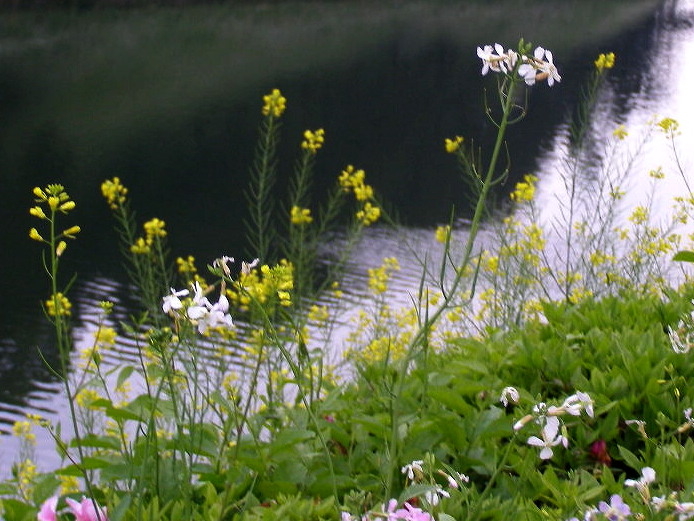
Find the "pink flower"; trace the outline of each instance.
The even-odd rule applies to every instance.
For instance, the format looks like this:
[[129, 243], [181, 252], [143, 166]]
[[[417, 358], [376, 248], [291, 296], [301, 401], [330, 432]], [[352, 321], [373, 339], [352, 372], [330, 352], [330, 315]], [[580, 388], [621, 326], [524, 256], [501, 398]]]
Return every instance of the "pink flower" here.
[[37, 521], [57, 521], [57, 515], [56, 511], [58, 500], [58, 496], [54, 496], [49, 498], [43, 503], [39, 512], [37, 516]]
[[100, 507], [96, 502], [83, 496], [82, 501], [78, 502], [70, 498], [66, 498], [66, 502], [72, 511], [75, 517], [75, 521], [108, 521], [108, 519], [105, 508]]

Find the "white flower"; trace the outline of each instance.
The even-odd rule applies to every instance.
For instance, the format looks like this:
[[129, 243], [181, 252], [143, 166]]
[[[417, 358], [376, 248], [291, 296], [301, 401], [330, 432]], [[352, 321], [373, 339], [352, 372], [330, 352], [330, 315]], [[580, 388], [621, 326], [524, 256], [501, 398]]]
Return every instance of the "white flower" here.
[[520, 397], [518, 391], [514, 387], [506, 386], [502, 391], [499, 400], [504, 406], [504, 407], [508, 406], [509, 402], [513, 403], [517, 403]]
[[231, 275], [230, 270], [228, 266], [229, 263], [235, 263], [235, 258], [227, 256], [223, 256], [213, 261], [213, 266], [217, 268], [221, 268], [226, 276], [230, 277]]
[[648, 484], [655, 482], [656, 474], [654, 469], [650, 467], [643, 467], [642, 470], [642, 476], [637, 480], [633, 480], [631, 479], [625, 480], [624, 485], [630, 487], [636, 487], [643, 496], [648, 490]]
[[[553, 55], [551, 51], [543, 49], [544, 54], [546, 59], [540, 66], [540, 70], [548, 75], [547, 78], [547, 82], [550, 87], [553, 86], [554, 82], [561, 82], [561, 77], [558, 72], [558, 71], [553, 62]], [[536, 50], [536, 54], [538, 49], [542, 49], [540, 46]]]
[[675, 512], [679, 513], [678, 520], [683, 521], [691, 519], [694, 517], [694, 503], [690, 502], [686, 502], [680, 503], [675, 504]]
[[519, 76], [521, 76], [527, 85], [534, 85], [536, 80], [536, 71], [535, 67], [527, 63], [524, 63], [519, 66], [518, 71]]
[[[504, 53], [504, 49], [500, 44], [496, 43], [493, 48], [491, 45], [485, 45], [483, 48], [477, 47], [477, 55], [482, 61], [483, 65], [481, 74], [485, 76], [490, 69], [495, 72], [499, 72], [508, 73], [508, 57]], [[496, 54], [492, 52], [496, 50]]]
[[560, 422], [558, 418], [551, 416], [553, 417], [547, 417], [545, 426], [541, 429], [542, 439], [535, 436], [528, 438], [527, 443], [532, 446], [542, 447], [539, 455], [541, 459], [548, 459], [552, 457], [553, 453], [552, 447], [561, 444], [565, 447], [568, 447], [568, 439], [562, 435], [558, 434]]
[[574, 394], [566, 398], [562, 406], [566, 413], [575, 416], [580, 415], [581, 410], [585, 410], [586, 414], [590, 417], [594, 417], [593, 402], [589, 395], [586, 393], [578, 391]]
[[470, 477], [462, 473], [456, 472], [457, 478], [447, 474], [440, 471], [446, 478], [451, 488], [458, 489], [459, 487], [459, 483], [469, 483]]
[[169, 314], [176, 310], [182, 309], [183, 305], [179, 297], [183, 296], [187, 296], [189, 293], [187, 289], [177, 291], [173, 288], [170, 288], [171, 294], [163, 297], [163, 301], [162, 308], [165, 314]]
[[187, 308], [188, 317], [192, 320], [198, 320], [208, 313], [211, 306], [211, 304], [204, 294], [203, 290], [197, 280], [193, 286], [194, 290], [193, 304]]
[[423, 476], [423, 467], [422, 469], [423, 460], [415, 460], [408, 464], [402, 467], [401, 472], [407, 476], [410, 481], [414, 480], [415, 476]]
[[450, 498], [450, 494], [446, 491], [439, 487], [434, 490], [430, 490], [424, 493], [424, 497], [429, 504], [433, 506], [438, 505], [442, 497]]
[[241, 273], [244, 275], [248, 275], [254, 267], [258, 265], [259, 261], [259, 259], [257, 258], [255, 259], [249, 263], [242, 261]]
[[210, 308], [206, 314], [198, 320], [198, 330], [201, 334], [205, 334], [207, 330], [222, 326], [231, 327], [233, 326], [233, 321], [231, 316], [227, 312], [229, 308], [229, 302], [225, 295], [220, 295], [218, 302], [212, 306]]

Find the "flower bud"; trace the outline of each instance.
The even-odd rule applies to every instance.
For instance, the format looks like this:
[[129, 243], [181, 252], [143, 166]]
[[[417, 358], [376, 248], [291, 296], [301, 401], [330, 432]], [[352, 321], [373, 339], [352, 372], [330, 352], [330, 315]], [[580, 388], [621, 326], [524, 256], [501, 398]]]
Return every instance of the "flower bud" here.
[[58, 209], [64, 213], [66, 213], [75, 208], [76, 205], [74, 201], [69, 201], [62, 203]]
[[29, 211], [30, 214], [40, 219], [47, 219], [47, 218], [41, 207], [37, 206], [36, 207], [32, 207]]
[[34, 240], [41, 242], [45, 241], [44, 240], [37, 230], [35, 229], [37, 228], [31, 228], [29, 233], [29, 237]]
[[62, 255], [65, 250], [67, 245], [65, 241], [60, 241], [56, 249], [56, 254], [59, 258]]
[[73, 226], [63, 231], [63, 235], [68, 238], [74, 239], [76, 234], [80, 232], [81, 230], [80, 226]]

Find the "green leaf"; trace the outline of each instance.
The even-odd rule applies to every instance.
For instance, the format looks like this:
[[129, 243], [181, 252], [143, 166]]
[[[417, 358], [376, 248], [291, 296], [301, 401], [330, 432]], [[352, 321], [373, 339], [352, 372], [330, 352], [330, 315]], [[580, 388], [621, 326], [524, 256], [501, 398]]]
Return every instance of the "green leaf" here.
[[635, 454], [630, 451], [624, 447], [620, 445], [618, 449], [620, 455], [627, 464], [635, 470], [640, 471], [644, 465]]
[[121, 448], [120, 440], [113, 436], [101, 436], [93, 434], [88, 434], [79, 439], [73, 439], [70, 443], [70, 447], [78, 447], [76, 446], [108, 449], [120, 452]]
[[128, 365], [128, 366], [123, 367], [123, 368], [119, 373], [116, 386], [117, 388], [121, 387], [124, 382], [130, 377], [134, 370], [133, 366]]
[[689, 262], [691, 263], [694, 262], [694, 251], [690, 251], [685, 250], [677, 252], [673, 258], [674, 261]]
[[37, 512], [34, 507], [16, 499], [1, 499], [0, 504], [2, 507], [2, 512], [4, 517], [4, 521], [28, 521], [36, 519]]

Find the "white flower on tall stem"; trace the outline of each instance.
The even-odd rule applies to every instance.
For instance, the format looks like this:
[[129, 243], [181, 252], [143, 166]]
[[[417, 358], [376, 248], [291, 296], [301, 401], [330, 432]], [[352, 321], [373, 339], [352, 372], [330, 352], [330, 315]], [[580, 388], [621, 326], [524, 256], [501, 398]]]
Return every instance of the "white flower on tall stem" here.
[[170, 288], [171, 294], [163, 297], [163, 301], [162, 308], [165, 314], [171, 314], [176, 311], [181, 309], [183, 305], [180, 297], [189, 295], [189, 291], [185, 289], [178, 291], [177, 292], [174, 288]]
[[206, 334], [208, 330], [223, 326], [232, 327], [233, 323], [232, 317], [228, 314], [229, 302], [226, 296], [222, 293], [219, 298], [217, 303], [213, 305], [204, 295], [204, 291], [196, 280], [194, 287], [194, 295], [192, 305], [188, 307], [187, 312], [189, 319], [197, 324], [197, 329], [200, 334]]
[[422, 466], [424, 462], [421, 460], [415, 460], [410, 463], [406, 465], [401, 468], [401, 472], [406, 475], [409, 480], [412, 481], [416, 478], [415, 477], [419, 478], [423, 477], [424, 472]]
[[566, 449], [568, 446], [568, 439], [559, 433], [560, 423], [558, 417], [551, 416], [546, 418], [546, 422], [541, 431], [542, 438], [538, 438], [537, 436], [532, 436], [528, 438], [527, 443], [532, 446], [541, 447], [540, 456], [541, 459], [549, 459], [553, 456], [553, 451], [552, 447], [562, 444]]
[[482, 61], [482, 75], [486, 75], [489, 71], [507, 73], [513, 68], [509, 68], [510, 62], [509, 56], [507, 56], [504, 52], [503, 46], [495, 42], [494, 47], [490, 45], [486, 45], [482, 48], [477, 46], [477, 55]]

